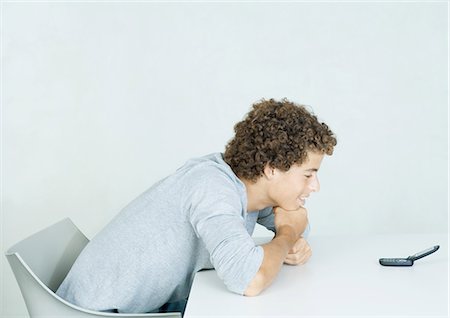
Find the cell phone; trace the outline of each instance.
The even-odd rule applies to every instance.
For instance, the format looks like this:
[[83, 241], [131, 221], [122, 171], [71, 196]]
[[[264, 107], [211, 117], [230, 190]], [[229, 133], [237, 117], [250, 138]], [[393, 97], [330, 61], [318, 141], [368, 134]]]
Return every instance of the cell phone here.
[[413, 255], [406, 258], [381, 258], [379, 259], [379, 263], [384, 266], [412, 266], [416, 260], [420, 259], [431, 254], [435, 252], [439, 249], [439, 245], [437, 245], [417, 253]]

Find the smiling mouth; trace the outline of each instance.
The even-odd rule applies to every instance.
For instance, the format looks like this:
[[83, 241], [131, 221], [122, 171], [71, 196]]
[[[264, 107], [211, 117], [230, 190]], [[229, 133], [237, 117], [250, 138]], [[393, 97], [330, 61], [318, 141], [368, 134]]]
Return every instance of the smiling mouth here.
[[307, 197], [300, 197], [296, 200], [298, 200], [300, 206], [304, 207], [305, 206], [306, 198]]

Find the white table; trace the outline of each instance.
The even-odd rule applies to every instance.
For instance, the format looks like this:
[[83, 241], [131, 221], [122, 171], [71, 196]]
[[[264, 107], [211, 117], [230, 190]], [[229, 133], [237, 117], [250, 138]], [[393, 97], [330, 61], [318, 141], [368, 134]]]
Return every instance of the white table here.
[[[448, 317], [448, 234], [430, 234], [428, 235], [411, 235], [356, 237], [310, 236], [309, 241], [313, 251], [313, 255], [307, 264], [298, 266], [284, 265], [272, 285], [256, 297], [245, 297], [229, 292], [213, 270], [199, 272], [196, 276], [191, 291], [184, 318], [228, 317], [317, 317], [325, 316], [358, 317]], [[434, 245], [440, 245], [440, 249], [435, 253], [417, 261], [412, 267], [382, 267], [378, 262], [379, 257], [406, 257]]]

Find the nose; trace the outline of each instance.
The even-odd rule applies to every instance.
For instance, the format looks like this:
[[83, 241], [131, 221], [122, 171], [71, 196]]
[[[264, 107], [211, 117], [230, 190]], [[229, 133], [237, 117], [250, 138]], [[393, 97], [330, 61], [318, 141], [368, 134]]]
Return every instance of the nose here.
[[312, 193], [313, 192], [319, 192], [320, 190], [320, 184], [319, 180], [317, 176], [314, 176], [314, 178], [312, 178], [311, 183], [310, 181], [309, 187]]

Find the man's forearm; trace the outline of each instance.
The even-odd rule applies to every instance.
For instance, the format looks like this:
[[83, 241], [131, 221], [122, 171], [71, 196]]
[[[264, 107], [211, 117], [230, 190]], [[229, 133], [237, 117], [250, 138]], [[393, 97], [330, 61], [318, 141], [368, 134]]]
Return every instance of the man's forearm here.
[[298, 239], [294, 229], [289, 226], [282, 226], [278, 230], [276, 235], [272, 241], [262, 246], [264, 250], [264, 255], [263, 262], [259, 270], [247, 288], [244, 294], [247, 296], [256, 296], [271, 283], [278, 273], [289, 251]]

